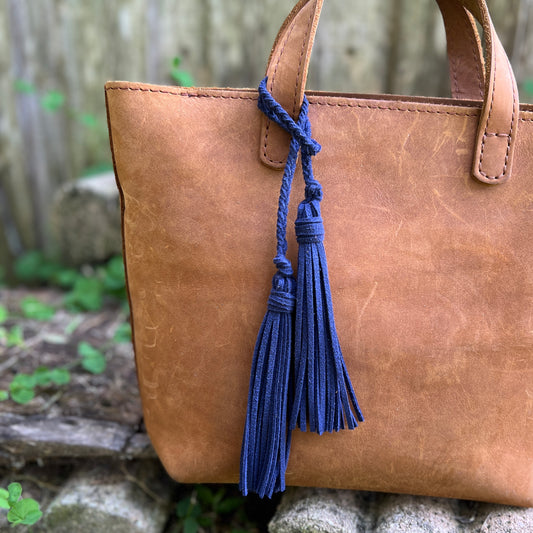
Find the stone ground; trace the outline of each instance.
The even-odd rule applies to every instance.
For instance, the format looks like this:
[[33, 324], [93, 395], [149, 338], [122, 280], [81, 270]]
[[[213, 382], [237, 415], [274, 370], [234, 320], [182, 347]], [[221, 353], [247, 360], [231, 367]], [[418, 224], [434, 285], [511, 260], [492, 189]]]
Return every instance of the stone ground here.
[[[0, 302], [9, 308], [12, 316], [5, 325], [21, 324], [26, 344], [22, 347], [0, 348], [0, 389], [6, 389], [16, 372], [31, 372], [43, 364], [52, 367], [75, 364], [78, 342], [86, 341], [105, 352], [108, 364], [106, 373], [93, 376], [78, 366], [72, 366], [72, 379], [69, 385], [39, 390], [36, 398], [24, 406], [10, 401], [0, 402], [0, 487], [16, 480], [23, 485], [24, 495], [40, 502], [45, 517], [31, 530], [38, 532], [177, 533], [184, 530], [175, 513], [176, 503], [197, 495], [194, 487], [177, 484], [168, 478], [154, 454], [143, 426], [131, 345], [110, 342], [116, 329], [127, 318], [121, 308], [110, 306], [97, 313], [70, 314], [60, 309], [51, 321], [43, 322], [16, 317], [20, 300], [29, 294], [60, 308], [62, 294], [55, 290], [0, 290]], [[533, 510], [462, 501], [384, 494], [300, 488], [291, 490], [269, 502], [250, 496], [239, 507], [238, 512], [221, 518], [214, 527], [204, 527], [197, 531], [228, 533], [244, 532], [297, 533], [533, 533]], [[0, 532], [10, 531], [4, 512], [0, 510]], [[235, 486], [222, 487], [229, 499], [238, 496]]]

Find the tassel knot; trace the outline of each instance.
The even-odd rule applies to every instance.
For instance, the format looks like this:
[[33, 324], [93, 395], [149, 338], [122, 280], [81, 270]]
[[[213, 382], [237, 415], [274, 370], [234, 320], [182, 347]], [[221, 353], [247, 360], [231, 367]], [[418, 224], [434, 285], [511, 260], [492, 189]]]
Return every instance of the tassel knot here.
[[308, 200], [316, 200], [319, 202], [323, 199], [323, 194], [321, 185], [318, 182], [314, 181], [311, 183], [306, 185], [305, 190], [305, 198]]
[[319, 216], [315, 216], [310, 218], [298, 218], [295, 224], [297, 243], [302, 244], [319, 243], [323, 242], [325, 232], [322, 218]]
[[296, 291], [294, 278], [281, 276], [276, 275], [273, 281], [273, 286], [268, 301], [268, 310], [273, 312], [290, 314], [294, 311], [296, 303]]

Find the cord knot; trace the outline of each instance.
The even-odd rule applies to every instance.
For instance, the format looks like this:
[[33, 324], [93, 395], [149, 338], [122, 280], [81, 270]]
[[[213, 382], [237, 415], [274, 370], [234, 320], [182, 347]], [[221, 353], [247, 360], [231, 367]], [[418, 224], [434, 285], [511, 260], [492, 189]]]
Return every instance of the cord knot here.
[[321, 185], [316, 181], [311, 182], [313, 183], [308, 183], [305, 188], [305, 196], [306, 200], [311, 201], [316, 200], [320, 202], [323, 197], [323, 193]]

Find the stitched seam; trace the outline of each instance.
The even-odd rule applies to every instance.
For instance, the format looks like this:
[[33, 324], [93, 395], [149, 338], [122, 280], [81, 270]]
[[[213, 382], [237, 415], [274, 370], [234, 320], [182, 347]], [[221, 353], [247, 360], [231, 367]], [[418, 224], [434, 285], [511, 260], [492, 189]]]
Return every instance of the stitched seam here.
[[[316, 102], [310, 101], [310, 105], [316, 105], [332, 107], [347, 107], [378, 110], [382, 110], [417, 113], [440, 114], [455, 116], [478, 116], [478, 113], [467, 113], [423, 109], [403, 108], [399, 107], [353, 103]], [[203, 98], [245, 100], [257, 100], [257, 95], [243, 96], [217, 95], [202, 94], [187, 92], [181, 92], [157, 89], [138, 87], [108, 87], [105, 91], [117, 90], [135, 92], [146, 92], [166, 94], [176, 96], [182, 96], [192, 98]], [[528, 121], [533, 121], [533, 118], [529, 119], [521, 119]]]
[[[274, 84], [281, 58], [284, 53], [286, 45], [295, 26], [298, 14], [297, 14], [291, 23], [286, 36], [282, 45], [281, 51], [279, 55], [275, 66], [274, 71], [270, 85], [270, 91], [272, 94], [273, 90]], [[264, 140], [263, 147], [263, 155], [266, 160], [271, 163], [276, 164], [281, 164], [284, 162], [275, 160], [268, 156], [267, 151], [268, 136], [269, 136], [271, 120], [267, 119], [265, 130]]]
[[[512, 134], [514, 128], [516, 101], [516, 93], [513, 85], [513, 109], [510, 129], [508, 134], [492, 133], [488, 133], [488, 127], [493, 107], [495, 87], [496, 85], [496, 60], [495, 63], [494, 81], [492, 95], [492, 100], [486, 127], [483, 138], [479, 164], [479, 171], [482, 176], [489, 180], [495, 181], [505, 177], [507, 172], [511, 146]], [[507, 137], [508, 139], [506, 153], [502, 172], [497, 176], [490, 176], [486, 173], [482, 171], [482, 165], [484, 154], [485, 141], [487, 137]], [[512, 72], [510, 72], [510, 79], [512, 79]], [[508, 63], [508, 68], [510, 71], [510, 66]]]
[[295, 117], [298, 92], [298, 89], [300, 78], [302, 71], [302, 62], [306, 45], [306, 41], [309, 34], [313, 19], [315, 11], [311, 10], [311, 14], [308, 20], [306, 30], [302, 44], [296, 81], [294, 93], [292, 115]]
[[455, 88], [454, 91], [457, 96], [459, 93], [459, 87], [458, 83], [456, 66], [456, 62], [455, 58], [452, 58], [451, 61], [452, 72], [453, 76], [453, 80]]
[[465, 26], [467, 30], [467, 34], [471, 43], [471, 48], [478, 81], [479, 94], [482, 100], [484, 96], [484, 90], [481, 78], [480, 68], [481, 66], [478, 60], [476, 52], [476, 42], [473, 33], [473, 29], [470, 23], [470, 20], [466, 12], [464, 7], [460, 9], [462, 9], [463, 15], [463, 19]]
[[491, 95], [491, 102], [488, 116], [486, 121], [486, 125], [484, 133], [482, 140], [481, 147], [479, 162], [479, 166], [478, 168], [480, 175], [484, 176], [485, 178], [493, 180], [498, 179], [498, 176], [491, 177], [486, 174], [482, 169], [482, 165], [484, 157], [485, 142], [487, 138], [488, 129], [492, 113], [494, 101], [494, 97], [496, 84], [496, 60], [494, 57], [494, 76], [493, 87]]
[[[438, 114], [442, 114], [452, 116], [459, 116], [474, 117], [479, 115], [476, 113], [467, 113], [451, 112], [432, 110], [427, 110], [369, 105], [349, 103], [314, 102], [310, 100], [310, 105], [317, 105], [333, 107], [346, 107], [370, 109], [375, 109], [387, 111], [393, 111], [417, 113]], [[133, 88], [129, 87], [108, 87], [105, 91], [117, 90], [135, 92], [146, 92], [166, 94], [176, 96], [182, 96], [192, 98], [205, 98], [222, 99], [245, 100], [257, 100], [257, 96], [252, 95], [248, 96], [209, 95], [202, 95], [197, 93], [183, 92], [177, 92], [165, 90], [160, 90], [137, 87]], [[521, 122], [533, 122], [533, 118], [525, 118], [521, 117], [517, 120]], [[486, 134], [489, 135], [503, 135], [508, 136], [507, 134]]]

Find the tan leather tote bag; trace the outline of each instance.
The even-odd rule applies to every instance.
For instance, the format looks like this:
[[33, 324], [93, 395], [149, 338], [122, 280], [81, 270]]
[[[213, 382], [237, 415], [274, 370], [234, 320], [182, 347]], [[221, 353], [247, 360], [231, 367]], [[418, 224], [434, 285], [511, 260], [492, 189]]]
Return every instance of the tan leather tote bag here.
[[[319, 435], [294, 429], [286, 477], [287, 484], [442, 496], [531, 506], [533, 497], [533, 106], [519, 104], [516, 84], [508, 59], [496, 34], [484, 0], [438, 0], [447, 31], [453, 99], [306, 92], [313, 137], [323, 148], [313, 159], [315, 176], [325, 188], [322, 208], [332, 296], [339, 341], [365, 420], [358, 428]], [[259, 110], [257, 89], [185, 88], [109, 81], [106, 96], [115, 168], [122, 203], [124, 252], [132, 314], [137, 370], [146, 426], [154, 446], [170, 475], [181, 482], [237, 482], [254, 345], [271, 287], [277, 204], [291, 137]], [[296, 121], [304, 99], [307, 70], [322, 0], [300, 0], [282, 26], [267, 65], [268, 91]], [[289, 259], [296, 265], [297, 246], [292, 222], [304, 193], [298, 166], [291, 198], [287, 239]], [[475, 19], [484, 27], [484, 54]]]

